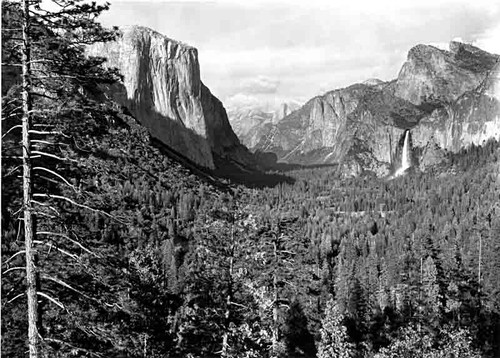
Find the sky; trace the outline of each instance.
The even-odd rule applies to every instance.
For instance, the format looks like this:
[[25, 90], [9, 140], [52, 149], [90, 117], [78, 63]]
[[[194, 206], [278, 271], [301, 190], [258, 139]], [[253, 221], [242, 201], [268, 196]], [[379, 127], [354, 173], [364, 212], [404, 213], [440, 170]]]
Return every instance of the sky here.
[[109, 0], [112, 8], [99, 19], [105, 25], [140, 25], [149, 27], [171, 38], [197, 47], [202, 80], [227, 107], [256, 106], [271, 109], [285, 101], [297, 101], [303, 103], [314, 96], [372, 78], [390, 80], [396, 77], [410, 49], [417, 44], [429, 44], [446, 49], [451, 39], [473, 44], [491, 52], [500, 54], [500, 0], [435, 0], [399, 1], [379, 0], [365, 1], [355, 0], [331, 1], [307, 0], [215, 0], [163, 1], [141, 0]]

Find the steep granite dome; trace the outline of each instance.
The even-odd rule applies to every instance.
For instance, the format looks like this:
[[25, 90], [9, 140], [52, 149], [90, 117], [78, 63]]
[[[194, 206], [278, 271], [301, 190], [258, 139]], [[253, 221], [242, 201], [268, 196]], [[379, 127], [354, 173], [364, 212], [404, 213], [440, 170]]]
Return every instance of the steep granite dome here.
[[[490, 54], [470, 45], [452, 42], [448, 52], [431, 46], [419, 45], [409, 51], [408, 60], [403, 66], [396, 80], [389, 82], [370, 80], [311, 99], [303, 107], [287, 116], [269, 128], [252, 149], [277, 153], [279, 161], [303, 164], [344, 163], [347, 167], [373, 171], [378, 175], [384, 175], [400, 167], [405, 130], [410, 130], [409, 139], [413, 164], [417, 165], [432, 146], [435, 160], [444, 157], [435, 150], [457, 151], [471, 144], [481, 144], [490, 137], [500, 139], [500, 69], [499, 56]], [[426, 168], [432, 160], [425, 158]]]
[[127, 107], [142, 124], [147, 127], [152, 135], [173, 149], [202, 166], [214, 168], [214, 155], [225, 157], [247, 164], [251, 162], [251, 155], [241, 144], [231, 128], [223, 105], [201, 81], [197, 49], [173, 40], [145, 27], [134, 26], [121, 28], [122, 35], [116, 42], [95, 44], [88, 49], [89, 54], [108, 58], [107, 65], [111, 67], [117, 67], [123, 75], [123, 83], [108, 89], [111, 96], [119, 103]]

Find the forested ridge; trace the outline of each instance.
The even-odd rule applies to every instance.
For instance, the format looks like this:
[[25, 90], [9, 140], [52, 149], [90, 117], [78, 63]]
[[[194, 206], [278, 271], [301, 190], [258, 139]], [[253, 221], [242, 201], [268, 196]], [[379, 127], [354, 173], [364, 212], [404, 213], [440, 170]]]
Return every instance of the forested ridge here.
[[[34, 149], [51, 155], [33, 155], [33, 168], [45, 168], [33, 178], [35, 238], [40, 356], [53, 357], [385, 357], [496, 357], [500, 355], [500, 144], [494, 140], [447, 155], [446, 162], [423, 173], [413, 168], [408, 174], [391, 180], [367, 176], [346, 179], [336, 166], [273, 173], [272, 178], [288, 178], [281, 183], [254, 189], [187, 168], [152, 140], [147, 130], [115, 103], [104, 100], [100, 87], [116, 81], [118, 74], [100, 69], [101, 59], [85, 59], [81, 44], [75, 47], [59, 37], [61, 33], [43, 30], [33, 40], [48, 39], [37, 47], [46, 60], [55, 45], [64, 58], [49, 58], [53, 64], [68, 62], [64, 68], [51, 68], [53, 75], [33, 102], [35, 129], [49, 134], [33, 132]], [[28, 355], [22, 189], [20, 131], [8, 131], [20, 121], [21, 87], [14, 83], [2, 98], [2, 355], [9, 358]], [[13, 28], [12, 19], [5, 16], [9, 9], [4, 1], [3, 28]], [[63, 77], [75, 69], [82, 77]], [[5, 41], [2, 50], [12, 51]], [[89, 74], [98, 74], [86, 83]]]

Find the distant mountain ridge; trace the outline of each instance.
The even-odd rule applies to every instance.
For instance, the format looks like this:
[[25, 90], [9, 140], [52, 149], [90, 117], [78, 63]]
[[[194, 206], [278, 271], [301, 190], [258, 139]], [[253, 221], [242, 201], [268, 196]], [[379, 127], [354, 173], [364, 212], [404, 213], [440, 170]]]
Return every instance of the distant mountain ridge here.
[[[276, 123], [260, 128], [249, 144], [251, 150], [275, 152], [281, 162], [309, 165], [343, 163], [354, 176], [365, 170], [369, 170], [381, 176], [394, 172], [401, 163], [401, 153], [406, 129], [410, 131], [409, 138], [413, 165], [432, 162], [421, 156], [431, 150], [447, 150], [455, 152], [471, 144], [479, 145], [489, 138], [500, 139], [500, 56], [489, 53], [471, 45], [451, 41], [450, 52], [426, 45], [417, 45], [409, 51], [407, 59], [395, 80], [387, 82], [373, 79], [315, 97]], [[439, 155], [432, 157], [443, 158]]]
[[272, 126], [291, 113], [301, 107], [300, 103], [291, 101], [283, 103], [277, 108], [272, 109], [253, 106], [232, 107], [228, 108], [228, 117], [232, 127], [238, 137], [243, 144], [249, 148], [255, 147], [262, 136], [268, 132]]
[[88, 54], [107, 58], [106, 66], [117, 67], [123, 75], [123, 82], [108, 89], [108, 94], [117, 102], [124, 106], [150, 131], [151, 135], [197, 164], [211, 169], [215, 167], [214, 156], [236, 161], [245, 165], [253, 164], [252, 154], [240, 143], [229, 123], [226, 112], [222, 104], [201, 81], [197, 49], [171, 39], [148, 28], [139, 26], [120, 27], [121, 36], [113, 42], [95, 44], [88, 48]]

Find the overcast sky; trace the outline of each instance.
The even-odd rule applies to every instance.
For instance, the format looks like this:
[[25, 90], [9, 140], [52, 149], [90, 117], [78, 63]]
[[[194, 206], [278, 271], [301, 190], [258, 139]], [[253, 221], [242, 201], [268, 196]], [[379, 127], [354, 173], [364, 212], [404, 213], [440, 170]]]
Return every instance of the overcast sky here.
[[171, 38], [193, 45], [198, 49], [202, 80], [226, 106], [256, 103], [277, 103], [287, 100], [305, 101], [316, 95], [371, 78], [386, 80], [395, 78], [410, 48], [420, 43], [446, 47], [450, 40], [457, 39], [474, 44], [491, 52], [500, 53], [500, 0], [479, 0], [445, 1], [441, 0], [391, 1], [360, 1], [354, 0], [332, 1], [301, 0], [293, 1], [264, 0], [182, 1], [150, 1], [110, 0], [112, 9], [100, 18], [105, 25], [145, 25]]

